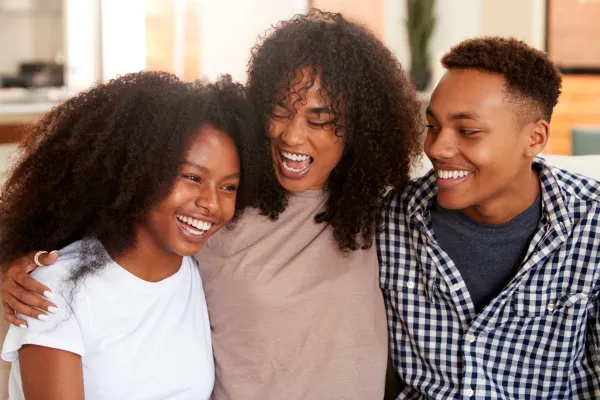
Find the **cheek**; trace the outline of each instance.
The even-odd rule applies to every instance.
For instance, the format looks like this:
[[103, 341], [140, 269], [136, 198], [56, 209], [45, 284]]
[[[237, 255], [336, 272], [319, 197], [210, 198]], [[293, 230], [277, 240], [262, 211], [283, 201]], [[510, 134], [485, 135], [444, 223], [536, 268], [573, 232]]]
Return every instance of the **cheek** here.
[[235, 209], [236, 197], [234, 194], [233, 196], [229, 196], [221, 199], [220, 204], [222, 215], [225, 224], [230, 221], [233, 217], [235, 213]]
[[345, 146], [345, 140], [343, 136], [338, 138], [333, 131], [325, 131], [323, 135], [320, 135], [313, 140], [311, 144], [316, 151], [318, 156], [324, 164], [331, 166], [331, 170], [339, 163], [342, 157]]

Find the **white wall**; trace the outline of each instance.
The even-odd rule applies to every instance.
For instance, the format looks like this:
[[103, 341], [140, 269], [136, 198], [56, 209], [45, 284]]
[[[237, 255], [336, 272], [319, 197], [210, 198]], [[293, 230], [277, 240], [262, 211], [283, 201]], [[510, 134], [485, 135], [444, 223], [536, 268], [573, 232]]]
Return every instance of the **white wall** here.
[[200, 37], [202, 53], [200, 69], [202, 75], [213, 81], [219, 74], [230, 73], [235, 80], [246, 82], [246, 68], [251, 48], [261, 34], [273, 24], [289, 18], [298, 13], [305, 13], [308, 9], [308, 0], [201, 0], [200, 25]]
[[145, 6], [145, 0], [103, 0], [99, 3], [101, 7], [102, 79], [107, 80], [126, 73], [139, 71], [145, 69], [146, 65]]
[[64, 14], [65, 56], [66, 69], [65, 74], [66, 84], [74, 91], [87, 88], [101, 79], [100, 26], [100, 0], [63, 0]]

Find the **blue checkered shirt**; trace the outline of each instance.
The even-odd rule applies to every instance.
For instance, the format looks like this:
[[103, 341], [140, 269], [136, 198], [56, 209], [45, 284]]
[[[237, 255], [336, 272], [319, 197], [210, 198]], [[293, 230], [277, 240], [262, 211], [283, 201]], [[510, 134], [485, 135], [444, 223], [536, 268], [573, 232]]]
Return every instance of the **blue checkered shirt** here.
[[[397, 399], [600, 399], [600, 305], [598, 301], [600, 261], [600, 182], [551, 167], [537, 157], [533, 165], [539, 170], [542, 198], [542, 219], [517, 274], [501, 293], [478, 314], [457, 267], [437, 243], [430, 219], [430, 210], [435, 201], [437, 189], [434, 172], [412, 182], [402, 193], [392, 193], [384, 209], [384, 230], [378, 238], [378, 249], [381, 268], [380, 283], [385, 296], [393, 364], [400, 378], [407, 384]], [[478, 246], [475, 241], [464, 246]]]

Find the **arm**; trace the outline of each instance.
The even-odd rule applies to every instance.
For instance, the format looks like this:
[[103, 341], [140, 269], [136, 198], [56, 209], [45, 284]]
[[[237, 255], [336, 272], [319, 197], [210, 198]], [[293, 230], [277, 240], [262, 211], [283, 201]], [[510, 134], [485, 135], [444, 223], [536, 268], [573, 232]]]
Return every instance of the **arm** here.
[[24, 395], [27, 400], [84, 400], [83, 374], [81, 357], [77, 354], [62, 350], [34, 345], [25, 345], [19, 351], [20, 368]]
[[[38, 266], [33, 262], [35, 253], [30, 253], [4, 267], [4, 272], [0, 286], [0, 295], [4, 309], [4, 319], [16, 326], [27, 326], [27, 322], [24, 319], [16, 317], [15, 312], [34, 318], [39, 318], [40, 315], [46, 315], [46, 313], [39, 310], [53, 310], [49, 307], [57, 307], [54, 303], [36, 295], [51, 297], [52, 293], [51, 289], [32, 278], [28, 275]], [[46, 266], [53, 264], [58, 259], [58, 252], [53, 252], [39, 257], [39, 261]]]

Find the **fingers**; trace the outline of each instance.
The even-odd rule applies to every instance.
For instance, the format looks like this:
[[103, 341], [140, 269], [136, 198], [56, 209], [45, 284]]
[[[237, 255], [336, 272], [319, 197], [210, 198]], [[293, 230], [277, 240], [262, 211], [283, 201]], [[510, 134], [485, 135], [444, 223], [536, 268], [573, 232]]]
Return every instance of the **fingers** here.
[[[9, 267], [3, 277], [0, 287], [0, 293], [4, 306], [4, 318], [9, 322], [18, 326], [27, 327], [27, 322], [15, 314], [15, 312], [26, 316], [43, 320], [48, 320], [47, 312], [39, 310], [46, 310], [52, 313], [58, 312], [56, 305], [44, 298], [39, 297], [37, 294], [47, 297], [53, 297], [52, 290], [39, 282], [30, 276], [29, 272], [33, 271], [37, 266], [34, 261], [35, 253], [31, 253], [13, 262]], [[45, 266], [53, 264], [58, 259], [58, 252], [55, 251], [48, 254], [40, 254], [38, 261]]]
[[45, 266], [49, 266], [55, 263], [57, 260], [59, 256], [59, 252], [57, 251], [51, 251], [53, 252], [43, 254], [38, 257], [39, 262]]
[[[52, 290], [46, 286], [42, 284], [23, 271], [19, 271], [9, 275], [8, 272], [4, 280], [12, 280], [16, 283], [18, 287], [23, 288], [28, 291], [50, 298], [53, 296]], [[10, 290], [16, 287], [12, 285], [8, 281], [6, 286], [10, 286], [9, 287], [9, 293], [15, 295], [15, 293], [10, 292]], [[5, 291], [4, 282], [3, 283], [2, 290]]]
[[[13, 266], [17, 264], [24, 268], [26, 273], [29, 273], [36, 269], [38, 266], [35, 262], [35, 257], [38, 252], [33, 252], [22, 257], [13, 264]], [[49, 253], [43, 253], [38, 256], [38, 261], [44, 266], [49, 266], [57, 260], [59, 255], [58, 251], [53, 251]]]
[[4, 302], [3, 301], [4, 315], [4, 319], [8, 322], [16, 326], [23, 328], [27, 328], [27, 323], [26, 321], [22, 319], [17, 317], [14, 310], [8, 303]]

